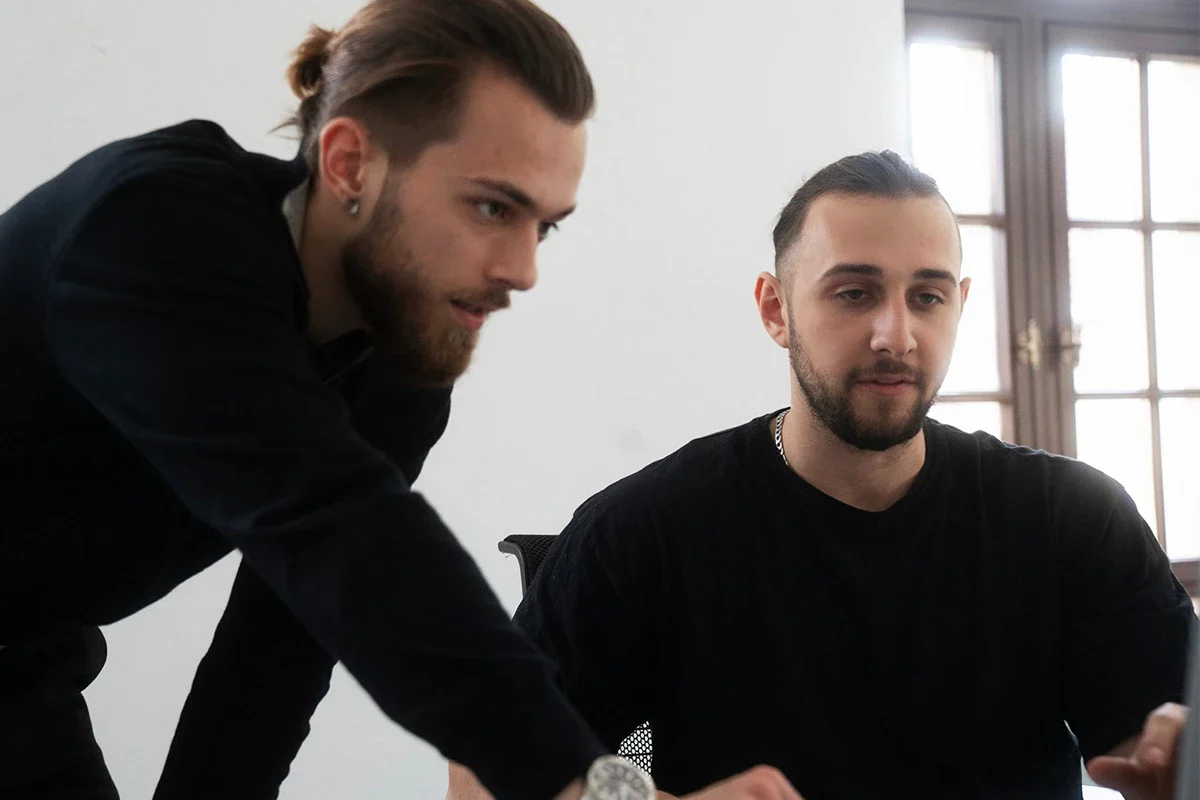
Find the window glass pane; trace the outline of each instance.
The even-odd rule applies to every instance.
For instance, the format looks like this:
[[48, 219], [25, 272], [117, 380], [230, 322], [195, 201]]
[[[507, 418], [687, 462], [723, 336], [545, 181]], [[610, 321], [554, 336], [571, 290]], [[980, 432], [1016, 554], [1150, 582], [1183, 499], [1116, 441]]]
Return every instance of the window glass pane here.
[[1075, 403], [1077, 454], [1080, 460], [1100, 470], [1123, 485], [1152, 529], [1157, 530], [1156, 521], [1149, 401], [1140, 399], [1114, 399], [1110, 400], [1079, 400]]
[[1073, 220], [1128, 221], [1142, 219], [1142, 202], [1140, 78], [1138, 61], [1130, 59], [1074, 54], [1067, 54], [1062, 60], [1068, 217]]
[[1003, 408], [999, 402], [961, 401], [946, 401], [937, 403], [928, 415], [936, 420], [969, 433], [981, 430], [1002, 439], [1003, 421]]
[[953, 210], [960, 214], [989, 214], [1002, 212], [997, 172], [999, 163], [997, 78], [995, 59], [991, 51], [976, 46], [915, 41], [909, 49], [910, 107], [913, 159], [920, 168], [935, 178]]
[[972, 278], [969, 294], [960, 323], [955, 349], [950, 368], [941, 389], [942, 394], [973, 392], [994, 392], [1000, 389], [997, 312], [997, 263], [1003, 234], [991, 228], [982, 226], [962, 226], [963, 258], [962, 276]]
[[1162, 400], [1160, 406], [1160, 425], [1162, 437], [1163, 481], [1167, 554], [1173, 559], [1189, 559], [1200, 558], [1200, 492], [1196, 492], [1196, 476], [1200, 474], [1200, 399], [1186, 398], [1168, 398]]
[[1157, 363], [1159, 386], [1165, 389], [1200, 389], [1200, 354], [1197, 350], [1197, 300], [1200, 296], [1200, 233], [1190, 232], [1161, 231], [1153, 234], [1152, 242]]
[[1080, 361], [1074, 372], [1074, 388], [1080, 393], [1140, 390], [1148, 387], [1148, 365], [1143, 237], [1138, 231], [1074, 229], [1068, 234], [1071, 317], [1081, 329]]
[[1200, 62], [1151, 60], [1148, 65], [1148, 86], [1151, 194], [1151, 212], [1154, 219], [1167, 222], [1200, 221], [1200, 95]]

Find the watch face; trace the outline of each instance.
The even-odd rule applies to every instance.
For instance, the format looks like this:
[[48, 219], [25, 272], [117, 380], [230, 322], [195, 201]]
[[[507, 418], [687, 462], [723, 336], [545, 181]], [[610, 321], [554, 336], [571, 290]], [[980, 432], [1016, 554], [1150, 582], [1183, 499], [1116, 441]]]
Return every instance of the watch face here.
[[637, 766], [622, 758], [614, 756], [608, 756], [597, 760], [589, 770], [587, 784], [587, 800], [653, 800], [656, 796], [653, 782], [648, 774]]

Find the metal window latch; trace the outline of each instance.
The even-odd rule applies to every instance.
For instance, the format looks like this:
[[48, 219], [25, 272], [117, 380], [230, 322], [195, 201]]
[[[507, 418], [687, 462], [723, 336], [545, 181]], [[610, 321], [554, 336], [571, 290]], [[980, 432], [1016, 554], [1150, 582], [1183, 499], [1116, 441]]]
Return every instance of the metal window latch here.
[[1017, 359], [1020, 364], [1031, 366], [1033, 370], [1038, 370], [1041, 366], [1044, 343], [1037, 321], [1031, 318], [1024, 330], [1018, 333], [1016, 351]]

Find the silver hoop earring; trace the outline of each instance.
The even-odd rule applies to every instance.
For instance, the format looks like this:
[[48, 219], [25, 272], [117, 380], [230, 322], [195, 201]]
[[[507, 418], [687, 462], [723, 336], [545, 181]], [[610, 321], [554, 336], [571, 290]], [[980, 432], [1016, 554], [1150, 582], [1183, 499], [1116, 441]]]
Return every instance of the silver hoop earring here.
[[349, 198], [345, 204], [345, 209], [348, 214], [352, 216], [356, 216], [360, 209], [360, 202], [358, 198]]

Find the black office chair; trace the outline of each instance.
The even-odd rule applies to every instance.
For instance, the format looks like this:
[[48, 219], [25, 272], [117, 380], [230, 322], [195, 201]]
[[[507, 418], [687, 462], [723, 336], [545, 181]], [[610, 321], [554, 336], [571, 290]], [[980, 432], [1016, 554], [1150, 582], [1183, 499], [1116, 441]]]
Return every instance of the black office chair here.
[[[517, 558], [522, 584], [522, 592], [526, 592], [556, 537], [548, 534], [513, 534], [504, 538], [498, 545], [498, 549]], [[652, 732], [649, 721], [640, 725], [624, 739], [618, 749], [618, 753], [652, 774]]]

